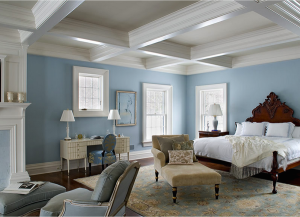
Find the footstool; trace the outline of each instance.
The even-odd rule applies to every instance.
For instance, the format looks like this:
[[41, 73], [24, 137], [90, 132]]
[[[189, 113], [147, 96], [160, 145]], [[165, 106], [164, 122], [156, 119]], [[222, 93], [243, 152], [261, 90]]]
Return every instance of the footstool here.
[[15, 194], [3, 193], [0, 192], [0, 216], [20, 216], [37, 209], [41, 209], [51, 198], [59, 194], [66, 192], [66, 188], [62, 186], [53, 183], [47, 182], [49, 183], [46, 183], [38, 189], [26, 195]]
[[[221, 182], [221, 175], [212, 169], [205, 166], [198, 162], [196, 162], [191, 165], [171, 165], [167, 164], [161, 168], [161, 174], [172, 187], [173, 197], [173, 202], [176, 203], [177, 187], [185, 186], [208, 185], [215, 185], [215, 196], [218, 200], [219, 192], [219, 185]], [[156, 171], [156, 182], [158, 179], [158, 171]]]

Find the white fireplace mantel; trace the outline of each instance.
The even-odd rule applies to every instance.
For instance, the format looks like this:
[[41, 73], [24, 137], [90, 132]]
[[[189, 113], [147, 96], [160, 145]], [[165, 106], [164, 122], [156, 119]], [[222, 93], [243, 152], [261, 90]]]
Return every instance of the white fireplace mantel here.
[[25, 151], [25, 112], [26, 108], [31, 104], [29, 103], [18, 103], [0, 102], [0, 130], [9, 130], [10, 134], [10, 170], [11, 172], [10, 183], [22, 181], [29, 181], [30, 179], [29, 175], [26, 170]]

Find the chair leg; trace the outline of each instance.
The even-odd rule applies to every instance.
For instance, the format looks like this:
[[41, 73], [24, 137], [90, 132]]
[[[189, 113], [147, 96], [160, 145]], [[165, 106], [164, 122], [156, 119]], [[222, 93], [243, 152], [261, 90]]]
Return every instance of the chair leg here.
[[108, 166], [108, 164], [106, 164], [106, 169]]
[[172, 187], [173, 198], [172, 196], [173, 200], [173, 203], [176, 203], [177, 196], [176, 198], [177, 192], [177, 187]]
[[216, 199], [218, 199], [219, 193], [219, 184], [215, 184], [215, 195]]
[[155, 177], [157, 183], [158, 181], [158, 176], [159, 174], [157, 170], [155, 170]]
[[89, 174], [91, 177], [91, 163], [89, 163]]
[[102, 171], [104, 171], [104, 164], [102, 164]]

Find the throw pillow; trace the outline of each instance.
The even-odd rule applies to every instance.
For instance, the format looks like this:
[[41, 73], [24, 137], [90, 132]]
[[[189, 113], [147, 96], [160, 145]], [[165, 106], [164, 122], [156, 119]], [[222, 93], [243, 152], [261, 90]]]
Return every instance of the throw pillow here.
[[161, 150], [165, 155], [166, 162], [169, 162], [169, 157], [168, 150], [173, 150], [172, 146], [173, 144], [173, 140], [177, 142], [183, 142], [185, 141], [184, 136], [185, 135], [180, 135], [182, 136], [172, 137], [157, 137], [159, 145]]
[[193, 164], [193, 151], [191, 150], [170, 150], [168, 151], [169, 155], [169, 164]]
[[173, 139], [173, 144], [172, 146], [173, 150], [193, 150], [193, 160], [194, 162], [198, 162], [198, 161], [194, 153], [194, 148], [193, 144], [194, 142], [193, 140], [181, 142], [177, 142], [174, 140]]
[[95, 188], [92, 194], [91, 199], [99, 202], [108, 202], [114, 189], [116, 183], [119, 178], [130, 164], [130, 162], [128, 161], [117, 161], [105, 169], [100, 175]]

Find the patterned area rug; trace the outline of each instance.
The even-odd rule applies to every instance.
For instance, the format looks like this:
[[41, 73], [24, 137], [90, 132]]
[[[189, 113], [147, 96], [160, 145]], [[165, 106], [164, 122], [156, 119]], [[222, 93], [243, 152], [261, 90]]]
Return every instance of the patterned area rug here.
[[[251, 177], [243, 180], [237, 180], [228, 173], [222, 171], [218, 171], [222, 176], [222, 183], [220, 186], [220, 195], [217, 201], [214, 196], [214, 185], [206, 186], [178, 187], [177, 199], [178, 203], [173, 205], [172, 198], [172, 188], [160, 175], [158, 183], [155, 182], [153, 165], [151, 166], [141, 167], [128, 203], [129, 208], [144, 216], [300, 216], [300, 187], [279, 183], [277, 185], [278, 194], [275, 195], [271, 193], [272, 187], [272, 181], [265, 180]], [[93, 189], [98, 179], [99, 175], [95, 176], [77, 179], [75, 180]]]

